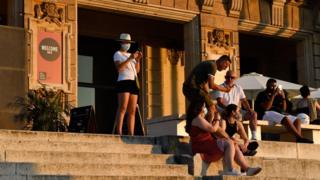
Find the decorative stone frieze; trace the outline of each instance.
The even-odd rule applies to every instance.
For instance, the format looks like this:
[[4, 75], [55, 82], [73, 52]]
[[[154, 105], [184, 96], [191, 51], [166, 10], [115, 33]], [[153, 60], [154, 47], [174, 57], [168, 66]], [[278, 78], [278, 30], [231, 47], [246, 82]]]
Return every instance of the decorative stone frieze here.
[[64, 8], [58, 8], [55, 3], [45, 2], [44, 2], [40, 4], [36, 4], [34, 7], [34, 17], [38, 19], [42, 19], [50, 23], [55, 23], [60, 26], [64, 21], [65, 13], [63, 9]]
[[221, 48], [229, 49], [230, 45], [230, 32], [226, 33], [224, 30], [220, 29], [215, 29], [213, 30], [208, 32], [208, 42], [206, 42], [210, 45]]
[[184, 66], [183, 57], [183, 51], [181, 51], [174, 49], [169, 49], [167, 50], [168, 58], [169, 62], [173, 65], [177, 65], [180, 60], [182, 66], [183, 64]]
[[229, 15], [230, 17], [234, 17], [239, 18], [241, 9], [242, 9], [243, 4], [243, 0], [230, 0], [229, 3]]
[[137, 3], [146, 4], [148, 3], [148, 0], [133, 0], [133, 2]]
[[213, 8], [214, 2], [214, 0], [202, 0], [203, 4], [202, 2], [202, 12], [204, 12], [211, 13]]
[[272, 25], [279, 26], [283, 26], [284, 24], [284, 5], [286, 0], [273, 0], [272, 5], [272, 14], [271, 12], [272, 16]]

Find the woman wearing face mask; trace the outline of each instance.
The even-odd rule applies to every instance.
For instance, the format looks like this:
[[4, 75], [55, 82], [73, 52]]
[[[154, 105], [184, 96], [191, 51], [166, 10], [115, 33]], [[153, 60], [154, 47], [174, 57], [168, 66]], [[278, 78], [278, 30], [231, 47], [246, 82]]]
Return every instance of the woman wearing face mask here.
[[255, 150], [258, 146], [258, 142], [251, 142], [250, 144], [248, 137], [240, 120], [241, 116], [240, 111], [237, 105], [233, 104], [231, 104], [227, 106], [223, 115], [223, 119], [221, 122], [221, 128], [236, 142], [237, 140], [233, 137], [235, 133], [238, 133], [243, 141], [243, 144], [239, 144], [239, 146], [244, 155], [251, 156], [255, 155], [258, 152]]
[[119, 135], [122, 135], [122, 131], [123, 121], [125, 115], [127, 112], [127, 117], [128, 135], [134, 135], [135, 115], [138, 97], [139, 92], [139, 88], [136, 82], [137, 74], [140, 70], [140, 62], [142, 58], [142, 53], [138, 51], [132, 54], [127, 52], [130, 48], [131, 43], [132, 43], [130, 34], [122, 33], [119, 40], [121, 47], [119, 51], [115, 52], [114, 57], [114, 62], [119, 74], [118, 77], [116, 88], [118, 95], [118, 105], [115, 122], [117, 124], [116, 128]]

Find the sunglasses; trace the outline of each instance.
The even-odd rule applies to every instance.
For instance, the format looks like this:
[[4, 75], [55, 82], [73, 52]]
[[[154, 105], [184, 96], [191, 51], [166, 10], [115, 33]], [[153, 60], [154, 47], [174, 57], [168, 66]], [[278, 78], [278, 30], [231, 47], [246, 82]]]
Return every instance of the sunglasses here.
[[235, 79], [237, 77], [229, 76], [225, 76], [226, 79]]

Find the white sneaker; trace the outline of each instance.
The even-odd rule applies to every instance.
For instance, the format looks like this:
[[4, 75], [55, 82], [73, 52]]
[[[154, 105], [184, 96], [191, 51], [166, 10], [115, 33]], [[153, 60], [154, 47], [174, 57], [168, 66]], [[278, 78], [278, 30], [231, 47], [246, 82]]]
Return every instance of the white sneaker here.
[[262, 168], [260, 167], [249, 167], [246, 173], [247, 176], [253, 176], [259, 173], [260, 171], [261, 173]]
[[241, 173], [236, 170], [237, 169], [233, 169], [230, 171], [223, 171], [219, 174], [222, 175], [238, 176], [241, 176]]
[[208, 167], [209, 167], [210, 163], [205, 163], [207, 162], [202, 161], [202, 165], [201, 174], [200, 172], [201, 176], [206, 176]]

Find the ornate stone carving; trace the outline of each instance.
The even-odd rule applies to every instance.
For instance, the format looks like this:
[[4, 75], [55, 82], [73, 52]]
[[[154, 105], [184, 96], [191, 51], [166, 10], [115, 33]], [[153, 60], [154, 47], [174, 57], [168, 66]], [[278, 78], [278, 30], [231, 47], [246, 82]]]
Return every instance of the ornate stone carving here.
[[204, 12], [211, 13], [212, 11], [213, 6], [214, 4], [214, 0], [200, 0], [202, 5], [202, 11]]
[[230, 33], [225, 33], [225, 31], [221, 29], [214, 29], [214, 30], [210, 32], [209, 30], [208, 35], [208, 44], [210, 44], [221, 48], [222, 47], [226, 48], [224, 49], [229, 49], [230, 45]]
[[182, 66], [183, 64], [182, 58], [183, 56], [183, 51], [181, 51], [174, 49], [168, 49], [167, 54], [168, 54], [168, 58], [169, 62], [173, 65], [177, 65], [177, 64], [179, 61], [180, 60]]
[[272, 16], [272, 25], [279, 26], [283, 26], [284, 24], [284, 5], [286, 0], [273, 0], [272, 5], [272, 14], [271, 12]]
[[64, 9], [60, 8], [57, 8], [56, 3], [44, 2], [40, 4], [36, 4], [34, 7], [34, 17], [38, 19], [44, 19], [45, 21], [50, 23], [54, 23], [60, 26], [64, 21], [65, 17], [64, 13]]
[[241, 9], [242, 9], [243, 4], [243, 0], [230, 0], [229, 3], [229, 16], [239, 18]]
[[148, 0], [133, 0], [133, 2], [145, 4], [149, 3], [148, 2]]

